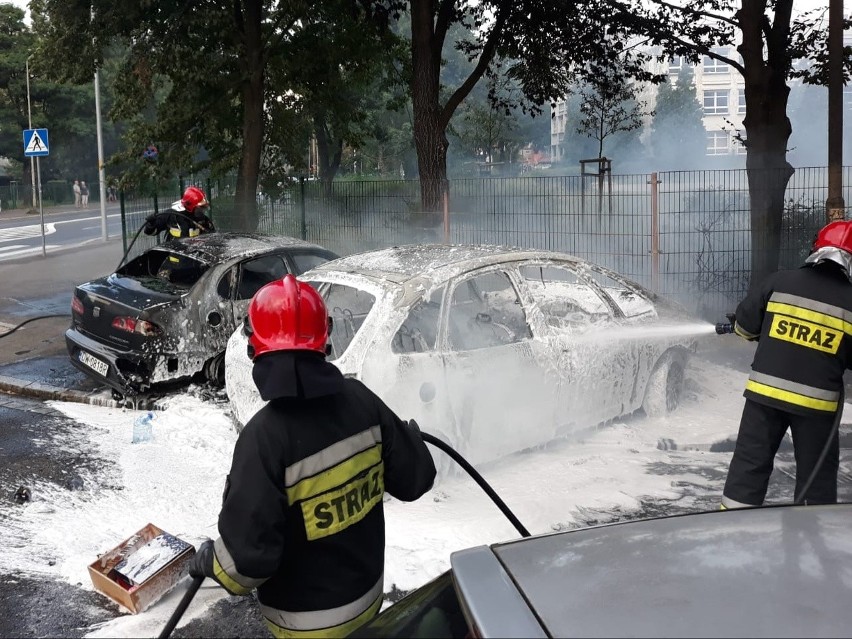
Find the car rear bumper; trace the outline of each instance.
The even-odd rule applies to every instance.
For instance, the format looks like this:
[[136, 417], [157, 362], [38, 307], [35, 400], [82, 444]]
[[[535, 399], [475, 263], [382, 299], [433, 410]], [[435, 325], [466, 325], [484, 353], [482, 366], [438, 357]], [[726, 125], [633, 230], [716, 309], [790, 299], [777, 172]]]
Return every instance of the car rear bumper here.
[[145, 391], [151, 382], [151, 373], [155, 370], [159, 355], [144, 355], [137, 352], [124, 350], [106, 345], [89, 337], [72, 327], [65, 331], [66, 346], [72, 365], [93, 378], [123, 393], [130, 391]]

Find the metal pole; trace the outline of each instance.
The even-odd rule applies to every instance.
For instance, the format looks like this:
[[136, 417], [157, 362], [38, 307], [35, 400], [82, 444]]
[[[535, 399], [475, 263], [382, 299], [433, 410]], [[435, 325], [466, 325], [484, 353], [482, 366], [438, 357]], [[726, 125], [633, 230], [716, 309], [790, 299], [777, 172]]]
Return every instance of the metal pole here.
[[[29, 58], [29, 56], [26, 61], [26, 75], [27, 95], [28, 117], [28, 127], [32, 129], [31, 105], [30, 92]], [[30, 158], [31, 162], [32, 197], [31, 201], [33, 209], [37, 206], [36, 194], [36, 183], [35, 158], [31, 156]]]
[[300, 236], [304, 241], [306, 238], [306, 190], [305, 185], [306, 181], [304, 177], [299, 177], [300, 187], [300, 195], [301, 199], [300, 208]]
[[842, 192], [843, 120], [843, 0], [829, 0], [828, 59], [828, 198], [826, 202], [826, 221], [843, 220], [845, 211], [845, 205]]
[[108, 236], [106, 206], [106, 190], [102, 130], [99, 82], [99, 75], [96, 69], [94, 76], [94, 83], [96, 114], [97, 142], [98, 160], [99, 193], [101, 216], [101, 229], [102, 241], [107, 242]]
[[443, 192], [443, 221], [444, 243], [448, 244], [450, 240], [450, 231], [449, 208], [449, 201], [448, 186], [445, 181]]
[[42, 188], [40, 170], [40, 157], [36, 157], [36, 162], [38, 178], [38, 198], [41, 224], [42, 246], [42, 251], [43, 257], [46, 257], [45, 226], [44, 223], [44, 216], [42, 192]]
[[651, 188], [651, 289], [655, 292], [659, 292], [659, 231], [658, 174], [652, 171], [650, 180]]

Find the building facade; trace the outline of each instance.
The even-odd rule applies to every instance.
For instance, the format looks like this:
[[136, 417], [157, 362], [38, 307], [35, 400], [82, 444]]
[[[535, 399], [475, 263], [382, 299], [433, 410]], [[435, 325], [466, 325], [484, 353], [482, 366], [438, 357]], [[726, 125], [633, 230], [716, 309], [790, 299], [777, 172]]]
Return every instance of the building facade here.
[[[703, 108], [703, 122], [706, 133], [706, 143], [705, 152], [707, 156], [725, 156], [745, 154], [745, 148], [739, 140], [744, 134], [742, 121], [745, 115], [744, 79], [734, 67], [709, 56], [703, 56], [701, 62], [692, 68], [697, 97]], [[566, 131], [570, 131], [575, 123], [570, 122], [566, 99], [556, 101], [552, 108], [551, 127], [551, 158], [555, 161], [561, 161], [565, 154]], [[676, 82], [678, 75], [689, 62], [678, 56], [666, 62], [653, 62], [651, 66], [655, 72], [668, 72], [670, 82]], [[645, 87], [638, 97], [646, 102], [652, 110], [656, 97], [656, 87]], [[713, 51], [724, 57], [740, 61], [739, 55], [734, 47], [721, 47]]]

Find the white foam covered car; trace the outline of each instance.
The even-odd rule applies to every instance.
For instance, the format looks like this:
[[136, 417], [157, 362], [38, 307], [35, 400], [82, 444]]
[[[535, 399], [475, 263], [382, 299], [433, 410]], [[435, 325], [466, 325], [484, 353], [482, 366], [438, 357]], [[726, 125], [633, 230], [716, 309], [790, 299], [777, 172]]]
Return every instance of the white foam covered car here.
[[[684, 310], [611, 271], [566, 254], [488, 246], [412, 245], [366, 252], [324, 263], [299, 277], [318, 288], [334, 321], [329, 359], [347, 375], [359, 378], [404, 419], [415, 418], [422, 429], [445, 439], [475, 465], [644, 408], [651, 415], [675, 409], [683, 386], [685, 364], [693, 342], [674, 327], [688, 317]], [[239, 328], [231, 335], [226, 352], [226, 389], [237, 417], [243, 425], [263, 404], [253, 384], [245, 337]]]

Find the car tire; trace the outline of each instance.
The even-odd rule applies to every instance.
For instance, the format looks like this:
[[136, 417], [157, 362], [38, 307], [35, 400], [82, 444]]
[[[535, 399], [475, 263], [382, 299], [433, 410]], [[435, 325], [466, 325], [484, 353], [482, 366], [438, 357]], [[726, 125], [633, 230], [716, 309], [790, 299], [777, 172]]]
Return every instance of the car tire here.
[[649, 377], [642, 406], [647, 416], [652, 417], [665, 415], [675, 410], [680, 402], [684, 384], [685, 368], [685, 357], [676, 351], [667, 351], [658, 361]]
[[222, 352], [212, 358], [205, 363], [204, 370], [204, 376], [207, 382], [217, 388], [223, 388], [225, 385], [225, 353]]

